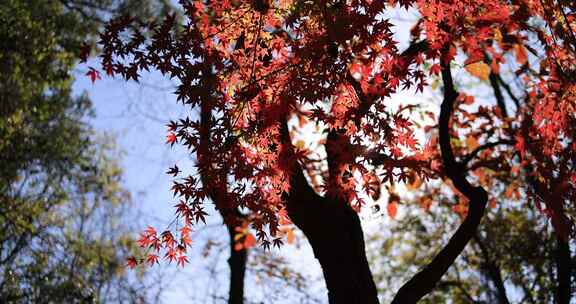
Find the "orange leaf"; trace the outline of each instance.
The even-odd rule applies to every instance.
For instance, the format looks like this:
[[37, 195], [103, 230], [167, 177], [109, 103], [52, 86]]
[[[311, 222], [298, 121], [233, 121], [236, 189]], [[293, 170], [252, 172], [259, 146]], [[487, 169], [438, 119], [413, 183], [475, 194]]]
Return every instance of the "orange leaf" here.
[[393, 219], [396, 217], [397, 211], [397, 203], [395, 201], [391, 201], [393, 202], [388, 203], [387, 208], [388, 215]]
[[497, 202], [495, 198], [491, 198], [493, 199], [490, 199], [489, 206], [490, 204], [490, 208], [496, 208], [497, 206]]
[[420, 207], [424, 209], [425, 211], [429, 211], [432, 203], [433, 202], [431, 198], [426, 197], [420, 200]]
[[189, 262], [186, 255], [183, 254], [181, 255], [177, 258], [177, 265], [182, 266], [180, 267], [184, 267], [186, 263], [188, 263]]
[[521, 44], [515, 44], [514, 46], [514, 50], [516, 55], [516, 59], [518, 63], [518, 64], [523, 65], [526, 63], [527, 63], [528, 58], [527, 53], [525, 47]]
[[472, 151], [476, 149], [479, 145], [479, 144], [477, 140], [474, 136], [470, 136], [466, 138], [466, 143], [470, 151]]
[[252, 234], [247, 234], [244, 240], [243, 247], [247, 249], [248, 249], [255, 246], [256, 244], [256, 240]]
[[287, 240], [288, 244], [292, 244], [294, 241], [294, 236], [293, 229], [289, 229], [287, 232]]
[[417, 189], [421, 186], [422, 182], [422, 180], [417, 176], [419, 175], [414, 175], [413, 178], [409, 179], [409, 181], [406, 185], [407, 189], [409, 190], [413, 190]]
[[159, 256], [155, 254], [149, 254], [146, 260], [149, 265], [158, 264]]
[[509, 199], [512, 198], [512, 194], [513, 196], [515, 189], [516, 191], [516, 186], [513, 184], [512, 184], [508, 186], [506, 190], [504, 196], [505, 194], [505, 197]]
[[485, 63], [481, 61], [477, 61], [477, 62], [472, 63], [465, 66], [466, 71], [472, 75], [482, 80], [487, 80], [490, 74], [491, 68]]

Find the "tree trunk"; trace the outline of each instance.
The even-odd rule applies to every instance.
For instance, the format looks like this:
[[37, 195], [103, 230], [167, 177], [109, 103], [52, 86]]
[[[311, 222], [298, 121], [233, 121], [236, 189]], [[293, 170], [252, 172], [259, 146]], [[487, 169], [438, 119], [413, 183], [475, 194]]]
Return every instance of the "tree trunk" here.
[[[345, 200], [337, 198], [327, 198], [317, 195], [308, 183], [299, 165], [295, 163], [291, 169], [290, 192], [287, 198], [287, 208], [290, 218], [305, 234], [313, 249], [316, 258], [320, 262], [326, 282], [330, 304], [370, 304], [379, 303], [375, 286], [366, 257], [363, 234], [358, 215]], [[440, 145], [445, 173], [459, 191], [469, 199], [469, 206], [466, 218], [446, 245], [428, 265], [403, 285], [394, 298], [393, 303], [398, 304], [415, 303], [431, 291], [459, 255], [476, 232], [484, 213], [488, 197], [487, 192], [481, 187], [474, 187], [467, 181], [461, 165], [456, 162], [450, 143], [449, 124], [454, 102], [458, 95], [454, 88], [448, 64], [443, 64], [443, 76], [445, 91], [440, 117]], [[330, 153], [330, 142], [337, 134], [333, 131], [328, 135], [326, 147], [329, 174], [341, 165], [338, 158]], [[287, 147], [292, 147], [286, 122], [284, 120], [281, 133], [283, 144]], [[344, 153], [345, 147], [337, 147], [339, 153]]]
[[296, 226], [303, 231], [313, 249], [314, 255], [321, 265], [328, 292], [329, 304], [374, 304], [379, 303], [376, 289], [365, 253], [365, 247], [362, 228], [357, 213], [343, 200], [322, 197], [316, 194], [308, 184], [300, 168], [298, 168], [291, 178], [291, 188], [288, 200], [288, 214]]
[[230, 256], [228, 260], [230, 271], [230, 278], [229, 291], [228, 304], [243, 304], [244, 296], [244, 280], [246, 268], [247, 257], [248, 253], [246, 249], [235, 250], [235, 237], [237, 233], [235, 229], [235, 226], [227, 224], [230, 240]]
[[[305, 235], [313, 249], [314, 255], [321, 265], [328, 293], [329, 304], [379, 304], [377, 290], [366, 258], [363, 232], [358, 214], [344, 198], [324, 197], [317, 194], [312, 188], [305, 177], [302, 168], [296, 161], [290, 164], [290, 188], [289, 193], [285, 193], [286, 197], [288, 215], [292, 221]], [[287, 118], [281, 124], [281, 140], [285, 149], [281, 153], [293, 154], [294, 152], [288, 129]], [[331, 150], [327, 148], [328, 171], [332, 172], [336, 165]]]
[[556, 304], [569, 304], [571, 296], [571, 257], [569, 243], [556, 235], [557, 239], [557, 243], [555, 252], [554, 256], [556, 265], [557, 278], [556, 295]]

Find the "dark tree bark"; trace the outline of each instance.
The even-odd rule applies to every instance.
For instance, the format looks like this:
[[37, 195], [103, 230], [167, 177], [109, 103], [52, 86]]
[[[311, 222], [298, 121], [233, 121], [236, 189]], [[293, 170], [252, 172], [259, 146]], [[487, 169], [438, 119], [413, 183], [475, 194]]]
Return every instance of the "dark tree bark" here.
[[[557, 284], [554, 292], [555, 298], [555, 303], [560, 304], [569, 304], [571, 299], [571, 282], [572, 264], [569, 243], [561, 237], [556, 236], [556, 246], [553, 255], [556, 268], [556, 280]], [[500, 85], [504, 87], [509, 96], [514, 102], [518, 109], [520, 102], [512, 93], [510, 88], [499, 75], [490, 73], [490, 82], [494, 92], [497, 104], [502, 111], [504, 117], [508, 116], [505, 107], [504, 98], [500, 89]], [[552, 204], [550, 201], [559, 200], [558, 194], [541, 183], [528, 173], [527, 179], [534, 192], [541, 198], [549, 202], [547, 205], [551, 205], [561, 209], [561, 204]], [[537, 153], [532, 153], [539, 161], [544, 162], [543, 157]], [[529, 150], [535, 151], [533, 145], [527, 139]], [[498, 283], [498, 277], [492, 275], [497, 286], [502, 283]], [[527, 172], [532, 172], [532, 166], [526, 165]], [[523, 131], [527, 131], [529, 124], [524, 126]], [[524, 133], [523, 135], [526, 140], [528, 136]], [[559, 176], [558, 180], [563, 180]]]
[[230, 271], [229, 295], [228, 302], [230, 304], [243, 304], [244, 300], [244, 281], [248, 252], [245, 248], [239, 250], [235, 250], [235, 238], [238, 232], [235, 230], [236, 226], [227, 224], [227, 228], [229, 233], [230, 242], [230, 256], [228, 260]]
[[462, 166], [456, 162], [450, 143], [450, 120], [453, 109], [453, 105], [458, 95], [454, 87], [449, 64], [442, 63], [442, 75], [444, 86], [444, 99], [442, 103], [439, 124], [439, 139], [444, 169], [446, 175], [453, 183], [457, 190], [467, 197], [469, 201], [468, 213], [465, 219], [446, 245], [428, 265], [400, 288], [392, 303], [399, 304], [415, 303], [431, 291], [459, 255], [476, 232], [482, 218], [488, 198], [487, 192], [481, 187], [474, 187], [466, 180]]
[[[552, 255], [556, 269], [556, 287], [554, 292], [555, 304], [569, 304], [571, 299], [572, 291], [572, 270], [573, 268], [570, 247], [567, 239], [565, 239], [555, 230], [556, 245], [552, 253]], [[558, 193], [549, 190], [545, 185], [541, 183], [531, 175], [527, 175], [527, 179], [533, 191], [542, 199], [549, 202], [555, 200], [559, 200]], [[527, 166], [527, 171], [532, 171], [531, 166]], [[553, 206], [561, 206], [560, 204], [556, 204]], [[554, 205], [550, 203], [547, 203], [547, 205]]]
[[556, 245], [556, 249], [554, 255], [556, 267], [557, 283], [555, 294], [556, 298], [556, 304], [569, 304], [571, 297], [571, 280], [572, 266], [570, 248], [568, 242], [557, 236], [555, 237], [557, 238]]
[[[554, 294], [555, 304], [569, 304], [571, 299], [572, 291], [572, 269], [573, 269], [571, 253], [568, 238], [564, 238], [555, 228], [556, 246], [552, 253], [552, 257], [556, 268], [556, 283]], [[530, 174], [527, 175], [527, 180], [533, 190], [538, 196], [538, 197], [546, 202], [548, 206], [552, 206], [558, 209], [559, 214], [563, 214], [562, 204], [558, 203], [554, 204], [552, 202], [561, 200], [560, 193], [551, 190], [544, 184], [540, 182]], [[529, 164], [526, 169], [530, 173], [533, 169]], [[556, 182], [557, 184], [563, 177], [561, 174]], [[532, 144], [528, 143], [530, 149]], [[564, 220], [568, 220], [566, 217]]]
[[[328, 292], [329, 304], [375, 304], [379, 303], [376, 289], [365, 253], [365, 246], [362, 228], [358, 215], [343, 198], [323, 197], [315, 193], [308, 183], [300, 166], [296, 163], [291, 167], [290, 191], [287, 195], [287, 210], [291, 219], [298, 228], [302, 230], [312, 247], [315, 257], [321, 265]], [[287, 147], [291, 147], [287, 124], [284, 122], [282, 132], [283, 141]]]
[[499, 85], [498, 76], [492, 72], [491, 72], [489, 76], [489, 80], [492, 87], [494, 91], [495, 99], [496, 97], [497, 104], [502, 113], [503, 117], [508, 117], [508, 113], [502, 92]]
[[[506, 294], [506, 289], [502, 277], [500, 268], [495, 260], [494, 261], [490, 254], [490, 250], [488, 245], [481, 237], [478, 233], [474, 237], [474, 239], [478, 245], [485, 261], [482, 266], [484, 269], [486, 274], [493, 284], [496, 289], [496, 293], [499, 303], [504, 304], [510, 304], [509, 300]], [[507, 111], [506, 104], [500, 85], [501, 82], [498, 74], [490, 72], [489, 78], [490, 84], [493, 90], [497, 105], [501, 112], [502, 116], [506, 118], [509, 116]], [[513, 141], [500, 141], [495, 143], [491, 146], [495, 146], [499, 144], [513, 144]], [[466, 158], [465, 162], [469, 161], [471, 158]], [[489, 64], [489, 60], [485, 60], [485, 63]], [[469, 156], [474, 157], [474, 153]], [[490, 147], [489, 144], [484, 146]], [[487, 54], [485, 58], [488, 58]]]
[[365, 253], [363, 233], [357, 213], [351, 208], [347, 202], [337, 199], [324, 198], [316, 194], [308, 184], [301, 170], [298, 170], [293, 176], [291, 182], [291, 190], [288, 201], [288, 214], [296, 226], [302, 230], [313, 248], [314, 254], [322, 268], [328, 291], [329, 303], [334, 304], [346, 303], [351, 304], [365, 304], [378, 303], [377, 292]]

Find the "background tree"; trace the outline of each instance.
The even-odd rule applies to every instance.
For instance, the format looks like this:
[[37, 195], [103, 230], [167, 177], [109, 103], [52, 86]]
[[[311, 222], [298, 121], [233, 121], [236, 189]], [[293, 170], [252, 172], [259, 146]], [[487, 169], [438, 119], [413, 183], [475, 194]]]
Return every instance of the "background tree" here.
[[10, 1], [3, 2], [0, 12], [0, 41], [0, 142], [0, 259], [0, 301], [12, 303], [43, 302], [131, 301], [152, 300], [159, 288], [150, 288], [151, 281], [122, 274], [126, 257], [133, 249], [129, 226], [123, 221], [136, 215], [130, 212], [130, 197], [121, 185], [121, 171], [116, 162], [118, 156], [113, 147], [111, 139], [97, 135], [86, 122], [91, 114], [91, 105], [87, 96], [71, 96], [71, 74], [80, 52], [87, 56], [87, 48], [82, 46], [87, 37], [95, 37], [102, 22], [107, 16], [128, 9], [143, 16], [154, 11], [152, 2], [147, 2], [135, 1]]
[[[392, 1], [387, 5], [378, 1], [300, 1], [200, 2], [180, 1], [187, 19], [179, 30], [174, 16], [168, 16], [162, 25], [148, 24], [124, 16], [109, 23], [102, 37], [102, 68], [109, 73], [137, 80], [139, 71], [153, 67], [179, 81], [178, 100], [194, 108], [199, 107], [208, 120], [184, 119], [169, 123], [168, 143], [180, 142], [196, 153], [200, 178], [189, 176], [176, 179], [172, 191], [182, 199], [178, 205], [178, 217], [183, 218], [183, 231], [206, 216], [202, 203], [215, 192], [226, 193], [227, 200], [216, 208], [245, 211], [260, 243], [265, 247], [282, 244], [279, 224], [289, 218], [305, 233], [324, 272], [330, 303], [378, 303], [377, 294], [365, 254], [362, 228], [356, 212], [366, 203], [363, 193], [376, 198], [381, 183], [405, 181], [413, 174], [424, 180], [439, 176], [459, 194], [466, 214], [460, 226], [433, 259], [398, 290], [392, 303], [414, 303], [430, 292], [476, 233], [489, 197], [484, 184], [474, 178], [479, 168], [492, 168], [490, 163], [475, 162], [477, 154], [497, 151], [499, 159], [514, 156], [513, 147], [519, 150], [521, 172], [534, 190], [528, 193], [541, 202], [559, 237], [559, 247], [566, 249], [572, 223], [568, 210], [574, 195], [574, 164], [572, 97], [573, 83], [573, 3], [509, 3], [505, 1]], [[528, 94], [514, 117], [508, 118], [507, 107], [484, 107], [455, 84], [451, 63], [462, 57], [469, 72], [491, 80], [499, 106], [503, 102], [501, 88], [493, 84], [506, 55], [513, 52], [522, 66], [513, 75]], [[443, 96], [438, 119], [438, 139], [422, 150], [414, 134], [415, 120], [406, 113], [415, 107], [406, 104], [395, 110], [386, 105], [386, 97], [404, 88], [425, 89], [428, 73], [441, 76]], [[309, 151], [294, 144], [290, 120], [303, 120], [295, 129], [302, 129], [307, 119], [327, 130], [319, 145], [325, 148], [322, 192], [314, 191], [302, 169], [310, 166]], [[390, 23], [381, 17], [391, 4], [416, 8], [423, 18], [413, 27], [410, 47], [398, 51]], [[156, 259], [162, 247], [173, 260], [185, 264], [185, 231], [177, 242], [169, 230], [160, 236], [152, 229], [143, 236], [141, 246], [155, 249], [149, 257]], [[563, 272], [558, 297], [565, 303], [571, 287]], [[464, 112], [459, 106], [465, 102], [474, 108]], [[505, 140], [501, 148], [500, 142], [491, 142], [492, 135]], [[466, 145], [453, 144], [465, 135]], [[531, 60], [540, 64], [540, 70], [533, 70]], [[218, 158], [201, 155], [207, 149]], [[493, 171], [507, 170], [500, 165]], [[133, 258], [132, 264], [145, 260]]]

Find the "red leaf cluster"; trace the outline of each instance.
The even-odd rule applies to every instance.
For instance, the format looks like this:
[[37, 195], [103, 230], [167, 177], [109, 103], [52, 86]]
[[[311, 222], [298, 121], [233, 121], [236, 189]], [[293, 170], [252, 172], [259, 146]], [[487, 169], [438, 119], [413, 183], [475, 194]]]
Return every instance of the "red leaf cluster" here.
[[[509, 172], [512, 167], [532, 181], [522, 186], [546, 205], [545, 212], [558, 232], [566, 236], [571, 230], [571, 222], [565, 212], [567, 202], [574, 201], [576, 187], [573, 174], [576, 94], [575, 77], [576, 41], [571, 34], [574, 15], [566, 16], [564, 23], [550, 17], [558, 8], [544, 6], [537, 1], [519, 1], [517, 6], [499, 0], [433, 1], [418, 0], [329, 2], [323, 1], [180, 1], [186, 16], [184, 24], [178, 24], [174, 14], [157, 23], [146, 23], [126, 16], [111, 21], [101, 35], [101, 65], [109, 73], [137, 81], [141, 72], [155, 69], [178, 82], [177, 100], [193, 109], [201, 109], [203, 119], [186, 118], [170, 122], [166, 143], [182, 145], [198, 156], [197, 171], [204, 176], [203, 183], [192, 176], [178, 178], [179, 170], [176, 166], [167, 172], [175, 177], [172, 190], [177, 199], [176, 212], [188, 227], [206, 219], [203, 204], [216, 194], [226, 193], [218, 210], [244, 210], [256, 235], [244, 235], [242, 246], [253, 246], [253, 238], [266, 247], [283, 242], [278, 233], [294, 163], [313, 168], [310, 151], [294, 149], [286, 138], [292, 130], [283, 130], [285, 122], [294, 116], [324, 126], [330, 135], [319, 142], [329, 151], [329, 172], [319, 172], [325, 181], [324, 192], [344, 198], [359, 210], [364, 204], [363, 194], [378, 198], [380, 183], [408, 183], [416, 177], [422, 182], [434, 177], [444, 177], [434, 136], [428, 145], [419, 144], [415, 132], [419, 125], [416, 115], [435, 116], [408, 102], [391, 108], [387, 98], [398, 91], [412, 89], [422, 92], [430, 80], [443, 72], [441, 68], [461, 54], [470, 74], [494, 86], [498, 106], [482, 104], [473, 97], [463, 94], [457, 99], [458, 107], [451, 127], [467, 139], [455, 149], [463, 169], [475, 173], [479, 183], [511, 182], [500, 175], [476, 169], [488, 168], [494, 172]], [[417, 9], [422, 16], [411, 31], [412, 41], [407, 49], [400, 51], [394, 38], [393, 25], [381, 15], [396, 4]], [[168, 250], [166, 258], [181, 264], [189, 238], [176, 241], [167, 234], [159, 239], [148, 229], [140, 238], [140, 245], [157, 252], [161, 247]], [[499, 73], [511, 55], [518, 67], [512, 73], [526, 91], [521, 101]], [[515, 116], [510, 115], [502, 89], [515, 101]], [[542, 19], [548, 28], [533, 27], [530, 18]], [[388, 213], [394, 218], [397, 208], [395, 202], [388, 205]], [[87, 75], [94, 81], [99, 78], [98, 72], [91, 68]], [[531, 43], [540, 43], [542, 51], [532, 48]], [[150, 255], [147, 262], [154, 263], [159, 259]], [[563, 41], [561, 48], [553, 41]], [[430, 200], [423, 203], [429, 209]]]

